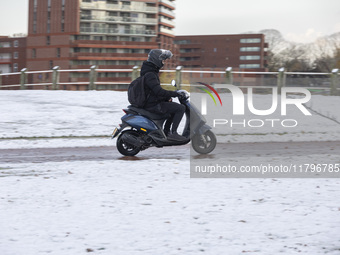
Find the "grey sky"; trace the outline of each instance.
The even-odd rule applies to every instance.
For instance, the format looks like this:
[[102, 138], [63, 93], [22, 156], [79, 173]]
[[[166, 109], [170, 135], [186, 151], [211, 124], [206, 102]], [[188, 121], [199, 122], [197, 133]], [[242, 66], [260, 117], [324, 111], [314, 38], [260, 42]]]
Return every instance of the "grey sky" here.
[[[199, 0], [176, 0], [176, 35], [203, 34], [228, 34], [243, 33], [251, 31], [258, 31], [262, 29], [276, 29], [280, 31], [286, 39], [293, 41], [304, 42], [314, 41], [316, 37], [331, 34], [336, 32], [340, 32], [340, 0], [287, 0], [283, 1], [267, 0]], [[14, 0], [12, 1], [0, 0], [0, 35], [11, 35], [15, 33], [27, 33], [28, 0]]]

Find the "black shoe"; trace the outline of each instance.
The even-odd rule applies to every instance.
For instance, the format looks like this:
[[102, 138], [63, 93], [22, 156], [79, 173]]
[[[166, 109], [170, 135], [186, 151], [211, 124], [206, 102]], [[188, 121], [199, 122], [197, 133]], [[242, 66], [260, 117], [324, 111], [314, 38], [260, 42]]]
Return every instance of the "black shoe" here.
[[168, 140], [176, 141], [181, 142], [187, 140], [187, 138], [184, 138], [186, 137], [180, 135], [177, 133], [171, 133], [173, 134], [169, 134], [167, 137]]

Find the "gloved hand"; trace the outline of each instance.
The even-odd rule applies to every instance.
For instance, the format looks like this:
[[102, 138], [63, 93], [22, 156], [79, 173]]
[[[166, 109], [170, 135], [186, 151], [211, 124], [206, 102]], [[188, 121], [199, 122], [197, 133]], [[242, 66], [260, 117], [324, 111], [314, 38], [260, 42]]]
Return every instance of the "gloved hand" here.
[[186, 99], [186, 95], [185, 94], [181, 92], [177, 92], [177, 96], [179, 100], [183, 100]]

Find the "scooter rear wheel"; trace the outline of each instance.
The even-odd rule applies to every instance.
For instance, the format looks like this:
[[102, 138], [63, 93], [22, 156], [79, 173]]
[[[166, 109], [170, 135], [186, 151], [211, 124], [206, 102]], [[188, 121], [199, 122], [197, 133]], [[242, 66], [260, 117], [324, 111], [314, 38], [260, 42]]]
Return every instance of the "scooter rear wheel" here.
[[198, 153], [203, 154], [207, 154], [214, 150], [216, 146], [216, 137], [214, 133], [212, 131], [208, 130], [202, 135], [197, 134], [192, 138], [192, 142], [191, 143], [194, 150]]
[[124, 134], [128, 134], [137, 137], [139, 137], [139, 135], [136, 131], [130, 130], [123, 132], [118, 138], [116, 144], [118, 150], [122, 155], [127, 156], [134, 156], [140, 152], [140, 147], [127, 143], [123, 141], [123, 136]]

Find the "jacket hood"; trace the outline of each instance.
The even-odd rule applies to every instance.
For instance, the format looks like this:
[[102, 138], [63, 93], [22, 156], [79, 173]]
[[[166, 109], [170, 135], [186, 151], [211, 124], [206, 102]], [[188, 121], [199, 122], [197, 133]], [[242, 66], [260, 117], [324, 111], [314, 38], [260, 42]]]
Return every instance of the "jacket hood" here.
[[150, 62], [146, 61], [144, 61], [141, 69], [141, 76], [145, 75], [148, 72], [153, 72], [158, 74], [160, 69], [154, 64]]

